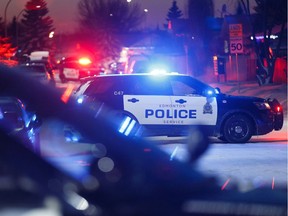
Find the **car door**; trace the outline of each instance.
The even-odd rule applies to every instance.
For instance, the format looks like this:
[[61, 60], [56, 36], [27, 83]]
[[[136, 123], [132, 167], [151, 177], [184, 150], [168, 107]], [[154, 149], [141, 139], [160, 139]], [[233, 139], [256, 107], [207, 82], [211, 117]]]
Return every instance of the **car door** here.
[[173, 94], [171, 98], [172, 107], [174, 115], [174, 124], [179, 125], [216, 125], [217, 115], [217, 102], [214, 94], [210, 94], [212, 95], [206, 94], [207, 90], [205, 85], [202, 85], [196, 80], [184, 76], [180, 77], [176, 77], [171, 78], [171, 83]]
[[171, 104], [170, 95], [172, 94], [171, 87], [167, 83], [167, 78], [164, 76], [135, 76], [135, 78], [131, 85], [130, 91], [127, 95], [126, 92], [123, 96], [124, 108], [125, 111], [130, 112], [134, 116], [135, 116], [139, 123], [143, 125], [157, 125], [170, 124], [169, 121], [173, 119]]

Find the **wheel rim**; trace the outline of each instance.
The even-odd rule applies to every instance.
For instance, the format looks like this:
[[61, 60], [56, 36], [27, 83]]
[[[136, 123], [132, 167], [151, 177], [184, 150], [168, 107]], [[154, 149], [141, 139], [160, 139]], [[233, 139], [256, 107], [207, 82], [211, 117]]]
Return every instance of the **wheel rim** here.
[[242, 139], [246, 137], [249, 131], [249, 128], [246, 122], [242, 120], [236, 120], [238, 121], [234, 121], [229, 125], [228, 132], [231, 137], [236, 140]]

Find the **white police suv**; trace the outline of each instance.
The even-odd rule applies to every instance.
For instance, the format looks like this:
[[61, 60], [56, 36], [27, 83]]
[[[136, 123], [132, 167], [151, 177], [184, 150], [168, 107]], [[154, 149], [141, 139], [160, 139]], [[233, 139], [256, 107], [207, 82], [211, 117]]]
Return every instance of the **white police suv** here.
[[[281, 106], [276, 99], [268, 100], [260, 98], [243, 96], [234, 96], [223, 94], [218, 90], [190, 76], [177, 74], [154, 75], [148, 74], [129, 74], [117, 75], [108, 75], [98, 76], [84, 80], [75, 93], [78, 104], [87, 104], [91, 107], [98, 101], [109, 106], [125, 117], [119, 131], [127, 136], [135, 125], [142, 125], [144, 136], [172, 136], [185, 135], [191, 125], [201, 125], [206, 128], [210, 135], [231, 143], [241, 143], [246, 142], [254, 135], [263, 135], [275, 130], [280, 130], [283, 125], [283, 111]], [[101, 106], [94, 106], [95, 112], [99, 111]]]

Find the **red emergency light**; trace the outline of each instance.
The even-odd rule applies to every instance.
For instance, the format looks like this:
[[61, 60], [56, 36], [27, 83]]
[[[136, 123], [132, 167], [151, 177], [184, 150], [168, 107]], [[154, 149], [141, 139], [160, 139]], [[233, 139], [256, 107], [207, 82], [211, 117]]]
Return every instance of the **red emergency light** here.
[[92, 62], [89, 58], [85, 57], [81, 58], [78, 60], [78, 61], [80, 65], [88, 65], [92, 63]]

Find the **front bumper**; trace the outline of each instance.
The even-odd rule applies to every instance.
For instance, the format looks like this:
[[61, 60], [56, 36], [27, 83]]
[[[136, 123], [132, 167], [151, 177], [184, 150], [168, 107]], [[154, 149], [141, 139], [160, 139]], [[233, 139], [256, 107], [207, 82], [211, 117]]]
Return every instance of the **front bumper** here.
[[273, 130], [277, 131], [282, 129], [284, 120], [283, 112], [275, 112], [272, 110], [268, 110], [265, 112], [260, 112], [258, 118], [256, 118], [256, 128], [257, 128], [255, 136], [256, 135], [264, 135], [273, 131]]

